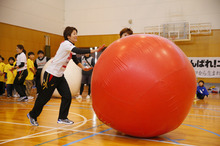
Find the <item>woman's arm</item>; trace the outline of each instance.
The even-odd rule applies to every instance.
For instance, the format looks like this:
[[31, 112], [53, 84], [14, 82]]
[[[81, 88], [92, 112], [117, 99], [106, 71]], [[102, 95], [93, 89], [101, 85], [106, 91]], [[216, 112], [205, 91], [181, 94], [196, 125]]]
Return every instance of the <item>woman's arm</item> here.
[[73, 55], [72, 58], [72, 59], [75, 63], [76, 64], [83, 70], [86, 71], [88, 71], [92, 69], [92, 67], [88, 68], [85, 68], [79, 61], [76, 56], [77, 55]]
[[95, 50], [91, 50], [90, 53], [92, 53], [99, 52], [105, 48], [105, 44], [103, 45], [97, 49]]
[[26, 64], [24, 62], [20, 62], [22, 63], [18, 66], [16, 64], [14, 67], [10, 69], [10, 71], [14, 71], [12, 70], [17, 69], [22, 67]]
[[80, 49], [76, 47], [75, 47], [71, 50], [73, 53], [80, 54], [85, 54], [90, 53], [90, 49]]
[[102, 46], [95, 50], [85, 49], [80, 49], [76, 47], [75, 47], [71, 50], [73, 53], [80, 54], [85, 54], [98, 52], [102, 50], [103, 48], [104, 50], [105, 45]]
[[20, 62], [22, 63], [17, 67], [20, 68], [24, 67], [25, 63], [24, 62]]

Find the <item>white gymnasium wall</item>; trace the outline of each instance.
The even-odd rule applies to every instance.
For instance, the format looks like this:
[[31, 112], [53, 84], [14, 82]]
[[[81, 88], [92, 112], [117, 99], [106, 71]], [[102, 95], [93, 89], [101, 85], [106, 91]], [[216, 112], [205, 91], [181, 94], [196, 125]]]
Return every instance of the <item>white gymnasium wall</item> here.
[[[197, 23], [212, 22], [212, 29], [220, 29], [220, 0], [65, 0], [65, 26], [69, 25], [77, 27], [79, 31], [79, 35], [114, 34], [118, 34], [120, 30], [124, 27], [132, 27], [135, 33], [142, 33], [145, 26], [151, 26], [158, 25], [164, 23], [172, 22], [187, 21], [191, 23]], [[128, 22], [129, 18], [133, 20], [133, 24], [130, 25]]]
[[52, 33], [62, 35], [62, 33], [64, 26], [64, 8], [65, 0], [0, 0], [0, 22], [19, 26], [36, 30]]
[[[52, 33], [62, 35], [64, 27], [68, 25], [77, 27], [79, 31], [79, 35], [114, 34], [118, 34], [123, 27], [132, 27], [135, 33], [142, 33], [145, 26], [152, 26], [170, 22], [187, 21], [191, 23], [196, 23], [211, 22], [214, 29], [220, 29], [220, 0], [0, 0], [0, 22], [6, 23], [19, 26], [33, 29]], [[128, 23], [129, 18], [133, 20], [133, 25]]]

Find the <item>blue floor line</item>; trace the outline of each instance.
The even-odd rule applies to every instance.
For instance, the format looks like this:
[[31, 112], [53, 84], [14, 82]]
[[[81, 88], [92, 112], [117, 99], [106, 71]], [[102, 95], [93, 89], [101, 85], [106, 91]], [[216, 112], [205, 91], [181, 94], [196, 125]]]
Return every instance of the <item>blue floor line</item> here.
[[97, 135], [103, 133], [112, 129], [113, 128], [110, 128], [102, 131], [88, 136], [75, 141], [69, 143], [62, 146], [69, 146], [70, 145], [84, 140]]
[[50, 142], [64, 138], [75, 134], [80, 133], [80, 132], [89, 130], [95, 128], [99, 127], [103, 125], [104, 125], [106, 124], [101, 124], [99, 125], [85, 129], [71, 134], [67, 135], [54, 139], [48, 141], [35, 145], [36, 146], [42, 145]]
[[173, 139], [167, 138], [169, 137], [163, 137], [165, 138], [169, 141], [171, 141], [176, 144], [180, 144], [181, 143], [177, 142]]
[[187, 124], [181, 124], [184, 125], [189, 126], [195, 128], [205, 131], [211, 133], [220, 137], [220, 134], [218, 134], [209, 130], [203, 128], [197, 127], [193, 125]]

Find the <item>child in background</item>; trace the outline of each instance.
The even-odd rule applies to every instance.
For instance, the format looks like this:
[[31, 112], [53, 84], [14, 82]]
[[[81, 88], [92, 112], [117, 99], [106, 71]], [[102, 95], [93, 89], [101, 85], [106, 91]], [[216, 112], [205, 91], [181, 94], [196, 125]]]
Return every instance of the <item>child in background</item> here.
[[[80, 95], [77, 97], [76, 98], [77, 100], [81, 100], [82, 98], [82, 94], [84, 89], [84, 85], [85, 83], [88, 87], [88, 94], [86, 98], [86, 99], [90, 99], [91, 88], [90, 90], [91, 81], [92, 71], [94, 70], [87, 71], [83, 71], [82, 69], [82, 78], [80, 90]], [[95, 61], [93, 57], [89, 54], [85, 54], [85, 55], [80, 57], [79, 60], [79, 61], [85, 68], [88, 67], [86, 68], [94, 67], [95, 63]]]
[[24, 45], [17, 45], [17, 46], [16, 50], [18, 54], [16, 60], [16, 64], [14, 68], [11, 70], [17, 69], [17, 74], [14, 81], [14, 86], [16, 90], [20, 96], [21, 97], [17, 100], [20, 101], [27, 101], [28, 99], [25, 92], [26, 88], [24, 84], [24, 82], [26, 78], [28, 73], [27, 70], [27, 59], [25, 53], [26, 55], [26, 52], [23, 46]]
[[205, 81], [201, 80], [198, 82], [199, 86], [197, 86], [197, 98], [200, 99], [204, 99], [204, 97], [208, 97], [209, 94], [207, 90], [204, 86], [204, 82]]
[[25, 80], [26, 90], [26, 94], [28, 97], [28, 99], [32, 99], [35, 98], [31, 96], [31, 91], [33, 86], [35, 71], [34, 63], [34, 59], [35, 57], [33, 52], [29, 52], [28, 55], [27, 66], [28, 74]]
[[120, 33], [120, 38], [122, 38], [133, 34], [133, 31], [129, 28], [125, 28], [121, 30]]
[[17, 70], [10, 71], [12, 70], [13, 67], [14, 69], [15, 63], [14, 65], [15, 59], [12, 57], [11, 56], [8, 60], [9, 63], [5, 66], [5, 76], [7, 88], [7, 96], [9, 97], [13, 96], [12, 92], [14, 89], [14, 85], [13, 85], [15, 77], [17, 73]]
[[5, 82], [4, 74], [5, 64], [3, 63], [4, 59], [0, 54], [0, 96], [4, 96], [3, 95], [5, 92], [5, 85], [4, 80]]
[[41, 50], [39, 50], [37, 54], [38, 54], [38, 57], [35, 61], [34, 65], [37, 70], [36, 75], [35, 81], [36, 83], [37, 90], [37, 94], [39, 94], [41, 87], [41, 80], [40, 82], [41, 74], [42, 70], [44, 66], [50, 58], [49, 58], [45, 56], [44, 57], [44, 52]]

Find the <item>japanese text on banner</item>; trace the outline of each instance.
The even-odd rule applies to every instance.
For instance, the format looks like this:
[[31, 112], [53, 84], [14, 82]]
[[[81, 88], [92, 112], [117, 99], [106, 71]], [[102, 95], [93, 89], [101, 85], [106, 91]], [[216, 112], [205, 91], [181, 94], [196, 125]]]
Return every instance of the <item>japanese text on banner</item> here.
[[196, 75], [196, 77], [205, 78], [220, 78], [220, 57], [188, 57], [195, 71]]

